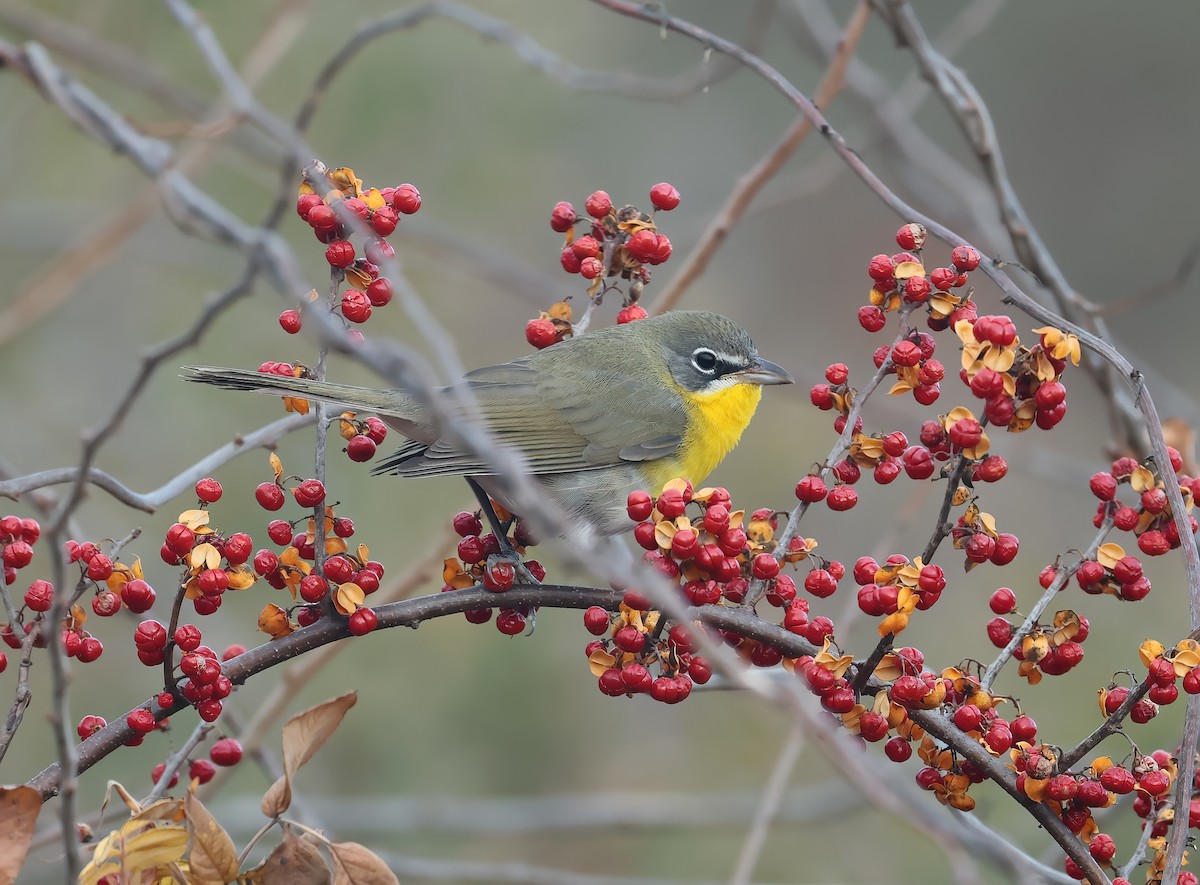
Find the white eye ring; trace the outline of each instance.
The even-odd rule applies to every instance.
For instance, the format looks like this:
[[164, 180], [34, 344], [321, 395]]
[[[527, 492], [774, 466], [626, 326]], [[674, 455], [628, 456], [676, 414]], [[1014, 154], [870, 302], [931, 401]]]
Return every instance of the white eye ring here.
[[693, 352], [691, 361], [693, 366], [699, 371], [705, 374], [715, 375], [718, 364], [718, 357], [716, 353], [710, 349], [705, 347], [700, 347]]

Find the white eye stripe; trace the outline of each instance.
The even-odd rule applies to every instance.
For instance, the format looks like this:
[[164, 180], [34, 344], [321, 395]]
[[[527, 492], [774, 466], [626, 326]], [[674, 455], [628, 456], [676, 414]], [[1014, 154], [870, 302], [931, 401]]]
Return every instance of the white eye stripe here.
[[746, 356], [739, 354], [731, 354], [719, 351], [715, 351], [707, 347], [701, 347], [692, 352], [692, 364], [697, 370], [709, 375], [716, 374], [719, 368], [723, 368], [727, 371], [741, 369], [749, 366], [749, 361]]

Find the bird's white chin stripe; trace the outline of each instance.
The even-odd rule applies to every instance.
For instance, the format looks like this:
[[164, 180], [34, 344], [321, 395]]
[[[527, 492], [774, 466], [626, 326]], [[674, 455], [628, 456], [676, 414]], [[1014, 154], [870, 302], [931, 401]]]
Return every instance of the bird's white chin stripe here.
[[710, 395], [729, 388], [740, 383], [744, 383], [738, 375], [734, 374], [729, 374], [712, 380], [706, 384], [696, 392], [702, 395]]

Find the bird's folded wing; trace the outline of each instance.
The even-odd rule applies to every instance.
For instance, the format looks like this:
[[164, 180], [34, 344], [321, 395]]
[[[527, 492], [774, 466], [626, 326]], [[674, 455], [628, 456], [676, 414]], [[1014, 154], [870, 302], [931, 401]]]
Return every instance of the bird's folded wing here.
[[[601, 468], [622, 462], [651, 460], [669, 455], [678, 448], [683, 424], [683, 405], [672, 391], [659, 389], [652, 403], [646, 403], [646, 379], [625, 377], [614, 373], [570, 373], [589, 378], [585, 384], [532, 366], [526, 359], [473, 371], [464, 378], [479, 406], [485, 423], [499, 442], [522, 452], [533, 474], [558, 473]], [[456, 474], [485, 474], [493, 472], [486, 462], [444, 437], [429, 445], [411, 440], [377, 466], [375, 472], [411, 476]]]

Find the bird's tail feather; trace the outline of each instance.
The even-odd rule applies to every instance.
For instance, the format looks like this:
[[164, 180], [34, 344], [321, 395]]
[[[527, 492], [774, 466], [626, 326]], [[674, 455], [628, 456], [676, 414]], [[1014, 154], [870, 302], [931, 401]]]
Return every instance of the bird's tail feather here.
[[413, 406], [408, 396], [399, 391], [349, 385], [311, 379], [283, 376], [243, 369], [200, 366], [188, 366], [182, 368], [182, 377], [188, 381], [213, 385], [224, 389], [249, 391], [280, 396], [290, 396], [321, 401], [403, 418], [412, 418]]

